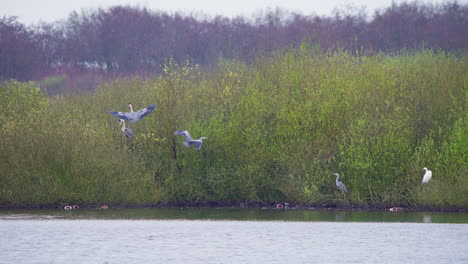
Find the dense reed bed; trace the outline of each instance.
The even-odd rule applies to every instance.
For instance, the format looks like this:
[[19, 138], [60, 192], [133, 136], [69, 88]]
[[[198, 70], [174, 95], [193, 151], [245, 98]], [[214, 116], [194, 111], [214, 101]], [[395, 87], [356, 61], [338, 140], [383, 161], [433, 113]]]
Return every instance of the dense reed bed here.
[[[0, 204], [5, 206], [38, 205], [53, 205], [71, 203], [153, 204], [159, 202], [178, 202], [195, 203], [201, 201], [233, 202], [248, 201], [266, 202], [287, 201], [306, 204], [375, 207], [397, 205], [433, 208], [468, 207], [468, 131], [467, 120], [468, 80], [466, 55], [459, 56], [428, 50], [401, 53], [391, 56], [381, 54], [370, 56], [342, 52], [326, 53], [304, 49], [283, 51], [259, 57], [250, 66], [238, 61], [221, 61], [217, 68], [205, 73], [195, 65], [167, 63], [164, 75], [150, 79], [134, 78], [122, 79], [107, 83], [94, 92], [80, 95], [47, 97], [35, 83], [6, 82], [1, 84], [0, 95], [1, 110], [0, 115]], [[127, 123], [138, 136], [130, 147], [118, 127], [117, 119], [106, 112], [110, 110], [127, 111], [128, 101], [139, 109], [152, 104], [158, 105], [155, 111], [137, 123]], [[189, 130], [194, 138], [206, 136], [202, 150], [186, 149], [182, 144], [183, 138], [174, 136], [174, 130]], [[350, 193], [346, 195], [336, 188], [333, 172], [339, 172]], [[433, 179], [426, 185], [422, 185], [423, 166], [432, 169]]]

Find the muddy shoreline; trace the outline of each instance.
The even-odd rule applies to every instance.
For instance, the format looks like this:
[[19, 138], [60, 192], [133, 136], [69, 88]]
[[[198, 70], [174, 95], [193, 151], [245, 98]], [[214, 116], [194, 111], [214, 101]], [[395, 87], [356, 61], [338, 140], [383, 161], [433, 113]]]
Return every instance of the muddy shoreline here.
[[468, 208], [452, 207], [448, 208], [434, 207], [422, 207], [392, 206], [381, 207], [365, 206], [357, 206], [351, 205], [347, 206], [334, 204], [304, 204], [298, 203], [276, 202], [224, 202], [201, 201], [197, 202], [162, 202], [150, 204], [114, 204], [110, 203], [88, 204], [79, 203], [40, 205], [0, 205], [0, 210], [22, 210], [53, 209], [63, 210], [67, 206], [78, 205], [80, 209], [101, 209], [144, 208], [173, 209], [179, 208], [190, 209], [241, 209], [245, 208], [252, 209], [272, 209], [295, 210], [325, 210], [370, 211], [397, 211], [420, 212], [445, 212], [468, 213]]

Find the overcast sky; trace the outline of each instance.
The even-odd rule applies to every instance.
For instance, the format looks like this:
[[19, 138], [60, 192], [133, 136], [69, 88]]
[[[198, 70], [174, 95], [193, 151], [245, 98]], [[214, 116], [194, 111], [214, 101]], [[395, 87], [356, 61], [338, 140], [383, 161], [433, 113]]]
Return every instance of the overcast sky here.
[[[384, 8], [390, 6], [393, 1], [397, 3], [402, 2], [402, 0], [232, 0], [228, 1], [216, 0], [167, 0], [165, 1], [157, 0], [52, 0], [0, 0], [0, 17], [7, 16], [17, 16], [19, 21], [28, 25], [35, 24], [41, 21], [46, 22], [51, 22], [62, 19], [66, 19], [72, 11], [79, 11], [83, 8], [105, 8], [116, 5], [127, 5], [145, 7], [154, 10], [171, 12], [180, 11], [186, 14], [205, 14], [210, 16], [221, 15], [231, 17], [242, 15], [248, 17], [268, 8], [272, 9], [280, 7], [290, 11], [298, 12], [307, 15], [315, 14], [320, 15], [331, 15], [334, 8], [345, 9], [352, 7], [358, 9], [365, 7], [367, 14], [372, 15], [375, 9]], [[419, 2], [436, 4], [446, 2], [446, 0], [419, 0]], [[459, 0], [458, 3], [468, 3], [468, 0]]]

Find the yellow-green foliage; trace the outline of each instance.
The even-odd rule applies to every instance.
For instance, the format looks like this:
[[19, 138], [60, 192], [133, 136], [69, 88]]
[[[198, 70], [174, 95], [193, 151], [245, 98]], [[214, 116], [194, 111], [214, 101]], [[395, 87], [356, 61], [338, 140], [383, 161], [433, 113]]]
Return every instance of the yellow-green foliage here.
[[[92, 94], [46, 98], [34, 83], [3, 82], [0, 89], [1, 116], [0, 204], [54, 204], [66, 202], [103, 202], [143, 204], [164, 201], [181, 201], [194, 202], [199, 200], [230, 201], [293, 201], [318, 204], [329, 203], [379, 206], [390, 205], [403, 205], [437, 207], [468, 207], [468, 187], [467, 90], [467, 58], [433, 51], [405, 52], [395, 56], [380, 55], [356, 57], [344, 52], [324, 53], [304, 48], [258, 57], [255, 63], [247, 65], [237, 61], [221, 61], [217, 69], [203, 73], [196, 65], [167, 63], [164, 74], [153, 79], [131, 78], [117, 80], [103, 85]], [[126, 123], [138, 136], [132, 143], [127, 142], [118, 125], [117, 119], [106, 111], [126, 111], [130, 101], [137, 110], [152, 104], [158, 105], [155, 111], [137, 123]], [[194, 138], [207, 137], [200, 152], [182, 145], [184, 137], [172, 135], [175, 130], [189, 130]], [[339, 172], [350, 193], [344, 195], [336, 187], [333, 172]], [[433, 179], [426, 185], [422, 185], [423, 166], [433, 170]]]
[[152, 201], [159, 196], [154, 191], [154, 183], [150, 174], [138, 157], [129, 154], [127, 149], [113, 132], [118, 122], [106, 122], [104, 114], [99, 114], [101, 106], [92, 105], [97, 100], [84, 96], [54, 98], [50, 99], [44, 96], [37, 86], [31, 83], [6, 82], [1, 85], [2, 120], [0, 133], [1, 137], [0, 181], [1, 185], [0, 202], [4, 204], [30, 205], [75, 202], [95, 203], [99, 202], [128, 203], [142, 203]]

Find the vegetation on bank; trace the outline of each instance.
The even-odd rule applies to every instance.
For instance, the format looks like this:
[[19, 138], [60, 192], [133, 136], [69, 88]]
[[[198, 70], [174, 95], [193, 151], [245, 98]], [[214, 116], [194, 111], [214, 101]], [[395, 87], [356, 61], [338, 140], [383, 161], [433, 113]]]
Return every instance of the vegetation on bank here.
[[[48, 97], [35, 83], [5, 82], [0, 85], [0, 205], [48, 205], [66, 203], [93, 203], [148, 204], [160, 202], [235, 201], [286, 201], [311, 204], [335, 204], [343, 206], [379, 206], [400, 205], [447, 208], [468, 206], [468, 142], [467, 109], [468, 91], [467, 58], [436, 51], [402, 52], [397, 55], [356, 56], [345, 52], [323, 53], [304, 46], [298, 50], [286, 51], [258, 57], [254, 63], [247, 65], [239, 61], [221, 61], [215, 70], [204, 72], [192, 64], [178, 65], [170, 61], [166, 64], [163, 75], [149, 79], [134, 77], [106, 83], [95, 92], [77, 95]], [[157, 109], [139, 122], [127, 124], [137, 135], [133, 147], [129, 147], [115, 117], [106, 112], [110, 110], [127, 111], [128, 101], [137, 109], [156, 103]], [[173, 136], [174, 130], [189, 130], [194, 138], [207, 136], [201, 151], [182, 146], [182, 137]], [[350, 193], [346, 195], [336, 188], [333, 172], [339, 172]], [[426, 185], [422, 185], [423, 166], [432, 169], [433, 179]]]

